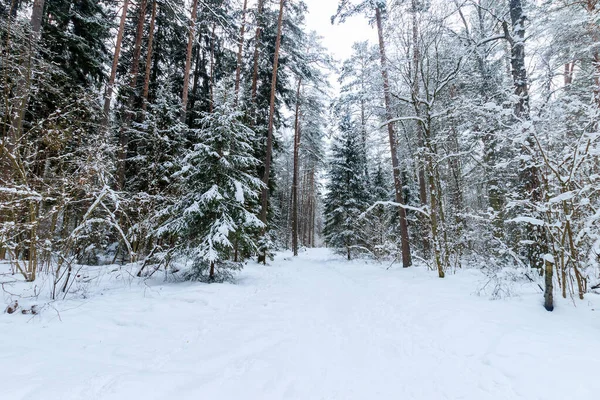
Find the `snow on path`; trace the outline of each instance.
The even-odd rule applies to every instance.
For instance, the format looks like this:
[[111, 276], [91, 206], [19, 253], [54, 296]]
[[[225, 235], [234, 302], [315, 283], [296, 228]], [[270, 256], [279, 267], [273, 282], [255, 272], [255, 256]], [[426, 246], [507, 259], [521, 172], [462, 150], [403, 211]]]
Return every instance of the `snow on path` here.
[[62, 322], [51, 310], [33, 319], [19, 315], [0, 315], [0, 398], [4, 400], [135, 399], [291, 400], [452, 399], [544, 399], [595, 399], [600, 391], [597, 363], [600, 352], [600, 316], [593, 302], [600, 306], [597, 296], [577, 306], [562, 301], [554, 313], [544, 312], [537, 295], [493, 302], [473, 294], [479, 275], [465, 270], [442, 281], [432, 273], [418, 268], [404, 269], [360, 262], [348, 263], [324, 249], [313, 249], [295, 259], [281, 255], [270, 266], [250, 265], [241, 273], [237, 284], [159, 284], [110, 290], [86, 300], [57, 302]]

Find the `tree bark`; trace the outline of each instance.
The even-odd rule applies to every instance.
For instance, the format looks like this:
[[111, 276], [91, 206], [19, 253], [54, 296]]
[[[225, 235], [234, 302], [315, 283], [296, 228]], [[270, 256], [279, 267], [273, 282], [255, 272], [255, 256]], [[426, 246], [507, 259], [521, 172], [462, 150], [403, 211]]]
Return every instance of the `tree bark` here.
[[386, 113], [388, 131], [390, 144], [393, 172], [396, 202], [400, 205], [398, 210], [400, 227], [403, 267], [409, 267], [412, 263], [406, 216], [406, 211], [404, 207], [403, 190], [402, 178], [400, 172], [396, 144], [396, 137], [392, 121], [393, 115], [391, 105], [389, 79], [387, 68], [387, 61], [385, 51], [385, 44], [383, 36], [383, 31], [380, 6], [375, 7], [381, 64], [381, 70], [384, 88], [384, 98]]
[[111, 71], [108, 84], [105, 92], [104, 105], [103, 112], [104, 110], [104, 122], [105, 126], [108, 125], [109, 119], [110, 108], [115, 81], [122, 43], [129, 3], [129, 0], [124, 0], [122, 13], [116, 42]]
[[195, 55], [192, 56], [195, 58], [195, 63], [193, 77], [193, 83], [191, 92], [192, 96], [190, 102], [190, 109], [193, 110], [195, 109], [195, 104], [199, 97], [198, 94], [198, 87], [201, 73], [200, 69], [205, 67], [205, 62], [204, 55], [201, 50], [201, 46], [198, 44], [195, 48]]
[[119, 134], [119, 144], [117, 168], [118, 186], [121, 190], [125, 189], [126, 161], [129, 141], [128, 130], [133, 118], [133, 113], [132, 109], [135, 101], [135, 92], [137, 85], [139, 70], [139, 66], [141, 55], [141, 49], [147, 4], [147, 0], [142, 0], [139, 4], [139, 11], [136, 35], [132, 63], [130, 73], [129, 93], [125, 110], [124, 111], [124, 119]]
[[292, 248], [294, 257], [298, 255], [298, 203], [297, 199], [298, 193], [299, 154], [300, 140], [300, 128], [299, 116], [300, 112], [300, 95], [302, 79], [300, 77], [298, 81], [296, 97], [295, 118], [295, 131], [294, 142], [293, 165], [292, 194]]
[[189, 32], [187, 48], [186, 53], [186, 63], [184, 73], [184, 78], [182, 96], [182, 103], [181, 122], [185, 123], [187, 108], [188, 99], [189, 83], [191, 65], [192, 57], [192, 51], [195, 33], [195, 29], [197, 16], [198, 0], [193, 0], [192, 10], [191, 15], [189, 26]]
[[[29, 39], [29, 51], [24, 57], [27, 66], [23, 74], [16, 79], [15, 98], [11, 101], [17, 103], [11, 113], [8, 136], [0, 144], [1, 155], [6, 155], [8, 166], [1, 163], [0, 180], [6, 184], [11, 181], [14, 175], [19, 176], [22, 182], [26, 183], [26, 175], [22, 166], [21, 153], [17, 146], [23, 126], [23, 121], [28, 104], [31, 90], [33, 71], [34, 56], [37, 51], [37, 44], [40, 38], [45, 0], [34, 0], [30, 22], [31, 26], [31, 35]], [[28, 235], [23, 231], [23, 239], [16, 239], [20, 242], [24, 242], [28, 260], [23, 269], [17, 266], [27, 282], [35, 281], [38, 261], [37, 256], [37, 217], [39, 213], [37, 201], [26, 201], [29, 212], [29, 220], [30, 230]], [[3, 215], [0, 222], [4, 223], [5, 219]]]
[[147, 54], [146, 58], [145, 73], [144, 86], [142, 98], [143, 101], [142, 106], [142, 110], [146, 111], [147, 107], [149, 91], [150, 79], [151, 68], [151, 64], [153, 53], [153, 45], [155, 25], [156, 14], [157, 6], [157, 1], [155, 0], [153, 2], [150, 22]]
[[139, 72], [139, 67], [141, 56], [141, 47], [143, 36], [144, 31], [145, 19], [147, 7], [147, 0], [141, 0], [139, 6], [139, 11], [136, 35], [131, 71], [131, 75], [130, 88], [132, 89], [130, 94], [129, 99], [130, 104], [133, 104], [133, 100], [135, 95], [134, 91], [137, 85], [138, 74]]
[[314, 236], [315, 232], [315, 221], [316, 207], [315, 184], [315, 173], [314, 166], [311, 170], [310, 187], [310, 198], [312, 199], [311, 204], [311, 208], [309, 213], [310, 217], [308, 226], [309, 232], [309, 236], [308, 245], [313, 248], [315, 244]]
[[213, 22], [211, 34], [210, 60], [210, 70], [209, 93], [209, 112], [212, 113], [214, 109], [214, 73], [215, 69], [214, 65], [215, 43], [216, 38], [215, 34], [215, 30], [216, 24]]
[[21, 161], [17, 145], [23, 126], [23, 121], [29, 101], [33, 71], [34, 54], [37, 50], [36, 47], [41, 35], [41, 30], [45, 0], [35, 0], [32, 9], [32, 14], [30, 19], [31, 29], [29, 52], [24, 58], [27, 65], [23, 74], [16, 78], [15, 97], [10, 101], [16, 104], [10, 114], [10, 124], [7, 137], [3, 140], [0, 147], [6, 155], [7, 165], [0, 164], [3, 170], [0, 175], [4, 181], [8, 182], [13, 173], [20, 169]]
[[[554, 307], [553, 302], [553, 274], [554, 266], [549, 260], [545, 260], [545, 275], [544, 279], [545, 283], [544, 298], [544, 308], [548, 311], [553, 311]], [[563, 285], [566, 286], [567, 282], [563, 280]]]
[[263, 179], [264, 186], [261, 192], [261, 211], [260, 218], [263, 224], [267, 224], [269, 190], [268, 186], [269, 182], [273, 143], [273, 136], [276, 90], [279, 55], [281, 40], [285, 0], [280, 0], [280, 6], [274, 58], [271, 86], [270, 105], [267, 137], [265, 161], [265, 169]]
[[244, 38], [246, 25], [247, 1], [249, 0], [244, 0], [242, 14], [242, 20], [240, 29], [239, 38], [237, 58], [236, 75], [235, 82], [235, 100], [234, 104], [236, 108], [239, 101], [239, 96], [241, 77], [242, 62]]
[[513, 79], [515, 93], [518, 97], [518, 101], [515, 106], [515, 114], [517, 118], [529, 119], [529, 103], [528, 80], [527, 72], [525, 62], [525, 15], [523, 11], [521, 0], [510, 0], [510, 14], [512, 26], [511, 57], [511, 72]]
[[[530, 113], [527, 71], [525, 61], [525, 21], [526, 17], [524, 13], [521, 0], [510, 0], [509, 9], [512, 27], [512, 33], [508, 35], [511, 48], [511, 71], [514, 87], [514, 93], [519, 97], [515, 106], [514, 113], [517, 120], [530, 121]], [[545, 270], [546, 276], [546, 292], [552, 292], [552, 264], [544, 260], [544, 255], [549, 251], [544, 226], [528, 225], [527, 232], [528, 239], [532, 242], [528, 250], [528, 260], [532, 267]], [[523, 197], [529, 198], [534, 205], [540, 204], [543, 200], [543, 196], [540, 178], [540, 172], [535, 164], [524, 165], [520, 172], [520, 181], [523, 182], [522, 191]], [[523, 131], [527, 144], [530, 148], [534, 148], [533, 139], [528, 132]], [[552, 301], [551, 293], [545, 293], [546, 301]], [[544, 307], [551, 312], [552, 306], [547, 302]], [[505, 33], [509, 29], [504, 25]], [[537, 213], [532, 210], [533, 215]]]
[[33, 5], [31, 21], [32, 32], [35, 40], [39, 39], [39, 35], [40, 35], [43, 16], [43, 12], [45, 3], [45, 0], [35, 0]]
[[571, 85], [572, 84], [573, 74], [574, 62], [569, 62], [564, 64], [564, 86], [567, 87]]
[[9, 141], [7, 149], [16, 144], [17, 138], [22, 129], [23, 120], [28, 103], [32, 75], [32, 71], [35, 47], [40, 38], [45, 0], [35, 0], [32, 9], [32, 14], [30, 20], [31, 29], [30, 46], [30, 50], [29, 55], [25, 57], [29, 63], [24, 75], [17, 79], [16, 90], [15, 88], [16, 97], [20, 100], [20, 104], [15, 108], [16, 110], [11, 118], [11, 123], [9, 137]]
[[[421, 113], [419, 99], [418, 100], [420, 88], [419, 82], [420, 54], [418, 39], [419, 34], [417, 16], [417, 4], [416, 0], [412, 0], [412, 40], [413, 52], [412, 56], [413, 72], [413, 80], [412, 91], [413, 103], [416, 115], [419, 118]], [[416, 127], [419, 150], [417, 161], [419, 189], [419, 198], [422, 206], [427, 206], [427, 194], [424, 163], [422, 153], [425, 149], [423, 134], [423, 129], [420, 123], [416, 121]], [[422, 226], [421, 232], [422, 236], [423, 253], [427, 256], [430, 252], [429, 231], [425, 218], [419, 216]]]
[[251, 98], [252, 104], [256, 104], [258, 73], [259, 61], [260, 51], [259, 53], [261, 30], [261, 20], [264, 8], [264, 0], [258, 0], [257, 11], [257, 26], [255, 34], [255, 46], [253, 60], [253, 69], [251, 91]]
[[[592, 63], [594, 67], [594, 86], [593, 90], [594, 96], [595, 101], [598, 107], [600, 107], [600, 50], [598, 49], [599, 43], [599, 37], [600, 35], [598, 31], [599, 29], [597, 23], [592, 23], [590, 28], [591, 32], [591, 37], [594, 47], [592, 57]], [[597, 13], [598, 0], [587, 0], [586, 8], [590, 16]], [[572, 69], [571, 74], [572, 76]]]

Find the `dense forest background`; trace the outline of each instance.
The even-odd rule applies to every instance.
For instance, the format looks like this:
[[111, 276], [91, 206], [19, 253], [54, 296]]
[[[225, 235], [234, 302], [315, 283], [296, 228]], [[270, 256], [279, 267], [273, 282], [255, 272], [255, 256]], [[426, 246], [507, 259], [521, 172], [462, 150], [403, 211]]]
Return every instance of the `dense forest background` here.
[[[138, 277], [173, 268], [173, 260], [184, 257], [192, 262], [187, 277], [212, 281], [226, 279], [251, 256], [265, 263], [275, 249], [326, 246], [338, 249], [348, 258], [364, 257], [401, 262], [405, 268], [419, 260], [442, 276], [462, 266], [476, 266], [491, 276], [540, 282], [548, 311], [553, 309], [553, 293], [581, 298], [598, 285], [600, 274], [600, 2], [596, 0], [447, 0], [341, 1], [331, 23], [343, 23], [349, 16], [364, 15], [378, 32], [378, 43], [355, 43], [353, 56], [339, 63], [331, 58], [317, 34], [305, 28], [306, 5], [302, 1], [156, 0], [0, 0], [0, 122], [0, 259], [9, 260], [14, 273], [33, 283], [40, 273], [53, 277], [52, 296], [68, 290], [77, 264], [138, 263]], [[334, 94], [330, 84], [336, 75], [340, 92]]]

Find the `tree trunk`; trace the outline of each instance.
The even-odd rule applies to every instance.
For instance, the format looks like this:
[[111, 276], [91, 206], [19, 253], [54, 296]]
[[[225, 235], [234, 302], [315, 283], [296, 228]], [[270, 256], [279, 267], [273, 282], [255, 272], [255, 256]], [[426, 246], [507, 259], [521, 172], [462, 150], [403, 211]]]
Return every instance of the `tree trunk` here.
[[[32, 9], [32, 13], [30, 21], [31, 26], [30, 49], [29, 54], [23, 58], [29, 62], [23, 75], [17, 78], [15, 91], [16, 95], [12, 102], [17, 103], [10, 118], [10, 124], [8, 136], [2, 144], [9, 160], [7, 165], [12, 165], [16, 167], [15, 163], [20, 163], [16, 149], [18, 138], [22, 130], [23, 125], [23, 121], [29, 100], [31, 85], [31, 81], [33, 74], [33, 66], [34, 54], [36, 47], [41, 35], [41, 30], [45, 0], [35, 0]], [[6, 172], [9, 177], [13, 168], [8, 168]]]
[[110, 108], [115, 81], [122, 42], [125, 26], [129, 3], [129, 0], [124, 0], [123, 9], [116, 41], [111, 72], [105, 94], [103, 112], [104, 110], [104, 123], [107, 127], [109, 120]]
[[192, 55], [192, 51], [195, 33], [195, 30], [197, 15], [198, 0], [193, 0], [192, 10], [191, 15], [189, 26], [189, 33], [186, 54], [186, 63], [184, 73], [184, 78], [182, 96], [182, 105], [181, 122], [185, 123], [187, 108], [189, 85], [190, 71], [191, 67]]
[[15, 0], [11, 0], [8, 9], [1, 9], [3, 10], [5, 14], [0, 14], [0, 15], [5, 16], [9, 16], [14, 19], [15, 17], [16, 19], [17, 13], [18, 11], [21, 6], [20, 1]]
[[[364, 59], [360, 59], [361, 64], [360, 79], [361, 94], [360, 99], [360, 116], [361, 132], [362, 148], [366, 156], [367, 153], [367, 143], [368, 135], [366, 123], [367, 123], [365, 98], [366, 88], [365, 76], [367, 68]], [[370, 177], [369, 176], [368, 163], [365, 163], [365, 174], [368, 183]]]
[[285, 4], [285, 0], [280, 0], [280, 6], [274, 58], [271, 86], [270, 105], [267, 137], [265, 161], [265, 169], [263, 179], [264, 186], [261, 193], [261, 211], [260, 218], [263, 224], [267, 224], [269, 190], [268, 186], [269, 182], [273, 143], [274, 116], [275, 110], [275, 101], [277, 78], [278, 65], [282, 31], [283, 17], [284, 8]]
[[255, 46], [253, 60], [253, 70], [251, 90], [251, 99], [253, 106], [256, 102], [258, 74], [260, 52], [259, 51], [260, 44], [261, 26], [261, 20], [263, 12], [264, 6], [264, 0], [258, 0], [257, 9], [257, 26], [255, 34]]
[[[198, 87], [200, 79], [200, 69], [205, 66], [205, 62], [204, 55], [201, 50], [201, 46], [198, 44], [195, 48], [195, 52], [193, 56], [195, 60], [194, 64], [193, 83], [191, 92], [190, 109], [194, 111], [196, 102], [199, 98], [198, 93]], [[192, 112], [187, 114], [193, 119]]]
[[[141, 56], [142, 44], [147, 6], [147, 0], [141, 0], [139, 6], [139, 11], [136, 35], [132, 64], [131, 69], [131, 78], [130, 85], [131, 91], [129, 96], [129, 100], [130, 106], [133, 105], [133, 101], [135, 96], [135, 89], [137, 85], [138, 75], [139, 71], [139, 67]], [[127, 115], [131, 115], [129, 112]]]
[[400, 172], [396, 144], [396, 137], [392, 121], [393, 115], [391, 105], [389, 81], [386, 57], [380, 6], [375, 7], [381, 63], [381, 70], [384, 87], [384, 98], [386, 113], [386, 117], [388, 121], [387, 125], [389, 137], [395, 190], [395, 196], [396, 202], [400, 205], [399, 210], [400, 231], [401, 235], [403, 267], [408, 267], [412, 264], [406, 216], [406, 210], [404, 209], [403, 188], [402, 178]]
[[518, 101], [515, 106], [515, 114], [517, 118], [521, 118], [527, 120], [529, 119], [529, 104], [528, 79], [525, 61], [525, 15], [522, 8], [522, 4], [521, 0], [510, 0], [510, 15], [512, 24], [511, 59], [511, 72], [513, 79], [515, 93], [518, 97]]
[[128, 98], [124, 114], [124, 119], [119, 134], [119, 144], [117, 170], [118, 186], [120, 190], [125, 190], [126, 162], [129, 138], [128, 135], [128, 129], [133, 118], [133, 113], [132, 109], [134, 105], [139, 69], [139, 65], [141, 56], [141, 49], [147, 4], [147, 0], [142, 0], [139, 4], [139, 11], [136, 35], [132, 63], [130, 73], [130, 85]]
[[308, 216], [310, 212], [311, 206], [311, 199], [310, 194], [308, 190], [309, 186], [311, 172], [307, 170], [303, 176], [302, 189], [302, 211], [300, 215], [303, 216], [299, 230], [301, 235], [300, 236], [301, 240], [300, 240], [303, 245], [308, 242], [309, 224], [309, 220]]
[[237, 58], [236, 74], [235, 83], [235, 100], [234, 104], [236, 108], [237, 107], [239, 99], [240, 83], [241, 79], [241, 75], [243, 50], [244, 39], [246, 24], [247, 0], [244, 0], [242, 14], [242, 20], [240, 29]]
[[298, 195], [298, 183], [299, 163], [300, 131], [299, 112], [300, 114], [300, 95], [302, 78], [299, 78], [298, 81], [296, 97], [295, 118], [295, 133], [294, 142], [293, 165], [292, 196], [292, 248], [294, 257], [298, 255], [298, 203], [297, 199]]
[[309, 212], [310, 217], [308, 226], [309, 232], [309, 239], [308, 243], [310, 247], [314, 247], [315, 243], [314, 237], [315, 231], [315, 221], [316, 209], [317, 203], [316, 205], [315, 186], [315, 173], [314, 166], [311, 170], [310, 187], [310, 191], [309, 191], [311, 199], [312, 199], [311, 204], [311, 208]]
[[[594, 89], [593, 87], [594, 98], [598, 107], [600, 107], [600, 52], [598, 49], [599, 43], [599, 28], [597, 22], [597, 18], [595, 23], [590, 24], [591, 36], [592, 42], [594, 43], [594, 47], [592, 57], [592, 63], [594, 67]], [[597, 13], [598, 0], [587, 0], [586, 9], [590, 15]], [[572, 76], [572, 69], [571, 74]]]
[[[514, 93], [518, 98], [514, 112], [517, 119], [523, 121], [530, 121], [530, 114], [528, 84], [528, 79], [525, 61], [525, 15], [523, 11], [521, 0], [510, 0], [510, 13], [512, 28], [512, 32], [510, 36], [511, 54], [511, 70], [514, 86]], [[532, 267], [546, 270], [546, 301], [552, 301], [552, 270], [548, 279], [548, 269], [552, 269], [552, 264], [544, 261], [544, 256], [548, 250], [544, 227], [530, 224], [527, 229], [527, 237], [532, 242], [528, 250], [528, 256], [529, 262]], [[520, 181], [523, 182], [522, 193], [524, 198], [529, 198], [534, 205], [540, 204], [543, 200], [539, 169], [534, 165], [530, 164], [522, 168], [520, 174]], [[533, 140], [529, 132], [524, 132], [527, 144], [530, 148], [534, 148]], [[551, 303], [546, 303], [545, 308], [551, 312], [552, 307]], [[536, 212], [532, 211], [535, 217]], [[506, 24], [504, 28], [507, 31]]]
[[214, 65], [215, 43], [216, 38], [215, 33], [216, 24], [213, 22], [211, 34], [210, 60], [210, 70], [209, 93], [209, 112], [212, 113], [214, 109], [214, 72], [215, 68]]
[[[15, 180], [20, 180], [22, 184], [26, 184], [27, 178], [18, 144], [23, 128], [23, 122], [28, 105], [31, 91], [35, 55], [37, 51], [37, 44], [40, 38], [45, 0], [34, 0], [30, 22], [31, 26], [31, 35], [29, 39], [29, 51], [23, 57], [25, 65], [25, 69], [16, 79], [15, 96], [10, 100], [14, 108], [10, 111], [8, 131], [5, 137], [0, 138], [0, 185], [7, 185], [11, 183], [16, 183]], [[30, 232], [29, 243], [29, 262], [25, 271], [17, 266], [27, 281], [34, 281], [37, 265], [36, 250], [36, 227], [38, 223], [37, 218], [38, 213], [33, 211], [37, 208], [35, 199], [26, 202], [30, 210], [29, 217]], [[9, 212], [7, 216], [4, 211], [0, 216], [0, 223], [4, 224], [15, 211]], [[5, 248], [1, 246], [0, 250], [3, 259], [6, 252]], [[6, 48], [9, 44], [9, 36], [7, 39]], [[5, 193], [0, 200], [5, 200]], [[21, 243], [21, 238], [16, 240]], [[5, 99], [9, 100], [8, 94]]]
[[45, 3], [45, 0], [35, 0], [33, 6], [32, 11], [31, 22], [32, 32], [34, 35], [34, 40], [38, 40], [40, 35], [43, 16], [43, 12]]
[[[412, 56], [413, 72], [413, 76], [412, 95], [416, 116], [419, 117], [421, 113], [419, 100], [418, 100], [420, 88], [419, 82], [420, 52], [418, 40], [419, 30], [418, 32], [417, 9], [416, 0], [412, 0], [412, 40], [413, 52]], [[416, 127], [419, 150], [417, 160], [420, 205], [427, 206], [427, 194], [423, 153], [425, 147], [423, 137], [423, 129], [420, 122], [416, 122]], [[421, 231], [422, 237], [423, 252], [425, 256], [429, 255], [430, 249], [428, 224], [425, 218], [420, 215], [419, 218], [422, 227]]]
[[572, 84], [573, 74], [574, 62], [569, 62], [564, 64], [564, 86], [567, 87], [571, 85]]
[[157, 6], [157, 0], [154, 0], [153, 2], [150, 22], [147, 53], [146, 59], [145, 72], [144, 86], [142, 98], [142, 110], [146, 111], [147, 107], [149, 91], [150, 79], [151, 68], [151, 64], [153, 52], [153, 45], [155, 25], [156, 14]]
[[[544, 300], [544, 308], [548, 311], [553, 311], [554, 307], [553, 302], [553, 269], [554, 269], [553, 265], [549, 260], [545, 260], [545, 275], [544, 279], [545, 283]], [[563, 285], [566, 286], [567, 282], [563, 280]]]

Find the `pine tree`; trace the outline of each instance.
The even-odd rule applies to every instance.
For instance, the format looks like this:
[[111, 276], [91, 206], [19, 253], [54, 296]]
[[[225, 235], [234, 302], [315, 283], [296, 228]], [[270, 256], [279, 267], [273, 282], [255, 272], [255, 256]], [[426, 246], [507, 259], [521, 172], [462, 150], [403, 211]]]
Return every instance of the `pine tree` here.
[[[261, 40], [258, 47], [262, 50], [254, 55], [260, 58], [256, 64], [253, 59], [251, 67], [252, 72], [251, 103], [249, 109], [253, 128], [257, 133], [257, 137], [266, 139], [255, 141], [255, 157], [263, 161], [257, 168], [259, 176], [262, 176], [266, 187], [261, 194], [261, 219], [267, 226], [277, 212], [269, 201], [269, 197], [275, 189], [276, 171], [271, 166], [279, 145], [276, 130], [283, 124], [283, 118], [280, 111], [283, 104], [289, 105], [294, 103], [296, 99], [296, 86], [292, 89], [290, 84], [292, 80], [288, 73], [294, 70], [304, 35], [302, 26], [306, 7], [303, 2], [278, 2], [278, 8], [272, 9], [265, 7], [260, 13], [260, 34], [254, 38]], [[274, 241], [267, 230], [261, 243], [262, 254], [260, 260], [267, 259], [264, 256]]]
[[368, 0], [361, 1], [356, 4], [346, 0], [341, 0], [338, 6], [337, 14], [332, 17], [332, 23], [337, 17], [342, 22], [350, 16], [362, 13], [374, 13], [378, 35], [379, 48], [385, 110], [385, 116], [388, 133], [391, 157], [393, 176], [394, 174], [395, 200], [399, 205], [398, 212], [402, 246], [402, 255], [403, 265], [405, 268], [412, 265], [408, 226], [406, 216], [406, 211], [404, 207], [402, 174], [398, 158], [396, 131], [393, 120], [395, 116], [392, 105], [388, 61], [386, 53], [386, 43], [383, 28], [383, 18], [382, 14], [386, 13], [385, 2]]
[[351, 258], [351, 254], [364, 245], [365, 241], [359, 217], [369, 204], [369, 195], [365, 173], [365, 159], [359, 132], [347, 113], [340, 122], [340, 135], [336, 139], [332, 147], [332, 157], [329, 167], [329, 182], [325, 202], [325, 214], [326, 218], [324, 230], [325, 238], [329, 246], [345, 251], [349, 261]]

